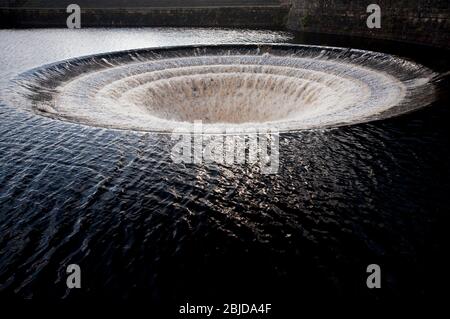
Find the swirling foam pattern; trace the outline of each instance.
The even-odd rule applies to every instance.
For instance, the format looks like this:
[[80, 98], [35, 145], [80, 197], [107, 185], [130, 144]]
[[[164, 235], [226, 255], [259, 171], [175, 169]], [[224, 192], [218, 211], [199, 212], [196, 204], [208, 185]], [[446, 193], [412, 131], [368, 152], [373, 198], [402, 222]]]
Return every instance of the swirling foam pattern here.
[[329, 47], [286, 45], [213, 45], [131, 50], [90, 56], [63, 61], [28, 71], [15, 79], [11, 97], [15, 105], [48, 117], [89, 125], [111, 128], [161, 132], [176, 130], [191, 131], [193, 121], [203, 121], [205, 130], [209, 132], [222, 132], [226, 130], [244, 131], [255, 126], [283, 131], [329, 127], [358, 123], [388, 117], [410, 111], [429, 104], [434, 99], [435, 89], [431, 80], [434, 75], [432, 71], [418, 64], [386, 54], [359, 50]]

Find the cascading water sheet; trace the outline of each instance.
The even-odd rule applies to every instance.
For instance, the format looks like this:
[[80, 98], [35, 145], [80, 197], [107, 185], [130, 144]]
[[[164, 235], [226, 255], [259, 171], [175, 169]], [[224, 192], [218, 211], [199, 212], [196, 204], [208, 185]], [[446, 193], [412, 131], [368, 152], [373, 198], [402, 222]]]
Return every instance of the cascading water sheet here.
[[24, 73], [14, 80], [8, 97], [13, 105], [52, 118], [99, 127], [159, 132], [192, 131], [192, 122], [203, 121], [205, 132], [220, 133], [226, 130], [242, 131], [255, 127], [287, 131], [331, 127], [371, 121], [408, 112], [431, 103], [435, 95], [435, 88], [431, 80], [435, 75], [432, 71], [418, 64], [391, 55], [375, 52], [342, 48], [299, 45], [247, 45], [232, 45], [191, 46], [132, 50], [88, 56], [64, 61], [40, 67]]

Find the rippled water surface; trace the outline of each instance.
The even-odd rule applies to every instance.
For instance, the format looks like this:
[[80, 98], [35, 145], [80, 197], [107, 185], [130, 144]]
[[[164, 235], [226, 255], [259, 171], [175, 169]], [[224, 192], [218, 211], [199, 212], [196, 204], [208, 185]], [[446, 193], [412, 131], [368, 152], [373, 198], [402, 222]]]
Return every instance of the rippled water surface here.
[[[449, 104], [441, 91], [431, 106], [409, 114], [374, 122], [336, 128], [284, 133], [280, 135], [280, 172], [276, 175], [263, 175], [258, 165], [174, 164], [170, 158], [171, 136], [149, 132], [109, 129], [62, 121], [33, 113], [10, 103], [11, 80], [27, 71], [51, 63], [92, 54], [159, 46], [199, 44], [299, 42], [289, 33], [257, 31], [150, 29], [92, 30], [73, 31], [66, 30], [0, 31], [0, 238], [0, 297], [76, 298], [93, 297], [141, 297], [154, 304], [197, 300], [201, 302], [272, 302], [307, 297], [362, 297], [381, 299], [402, 296], [429, 296], [436, 292], [445, 249], [443, 242], [449, 204]], [[380, 292], [369, 291], [365, 286], [366, 266], [373, 263], [382, 265], [384, 289]], [[65, 267], [72, 263], [80, 264], [83, 272], [83, 290], [67, 291]], [[430, 66], [437, 74], [446, 70]], [[426, 54], [419, 58], [428, 67]]]

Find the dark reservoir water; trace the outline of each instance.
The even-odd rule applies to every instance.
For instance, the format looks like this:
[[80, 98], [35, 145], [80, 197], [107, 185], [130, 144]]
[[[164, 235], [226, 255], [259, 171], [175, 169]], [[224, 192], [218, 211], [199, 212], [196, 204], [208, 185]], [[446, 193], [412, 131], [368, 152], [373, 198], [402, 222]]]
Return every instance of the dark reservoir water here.
[[[175, 165], [170, 158], [170, 136], [152, 133], [103, 129], [60, 121], [36, 115], [7, 104], [2, 97], [12, 78], [25, 71], [49, 63], [90, 54], [145, 47], [192, 44], [285, 42], [349, 46], [393, 53], [413, 59], [438, 72], [448, 71], [449, 64], [444, 53], [425, 48], [327, 37], [301, 36], [278, 32], [193, 29], [53, 30], [0, 30], [0, 298], [17, 300], [24, 298], [85, 300], [95, 298], [146, 300], [149, 307], [166, 304], [175, 312], [176, 306], [188, 302], [203, 304], [232, 302], [284, 304], [293, 307], [309, 300], [354, 299], [374, 300], [429, 299], [439, 295], [448, 249], [445, 245], [450, 199], [450, 114], [445, 82], [435, 103], [429, 107], [401, 116], [368, 123], [331, 129], [310, 130], [280, 134], [280, 169], [277, 175], [264, 175], [253, 165]], [[382, 290], [369, 290], [366, 286], [366, 266], [378, 263], [382, 269]], [[66, 289], [66, 266], [78, 263], [82, 270], [82, 290]]]

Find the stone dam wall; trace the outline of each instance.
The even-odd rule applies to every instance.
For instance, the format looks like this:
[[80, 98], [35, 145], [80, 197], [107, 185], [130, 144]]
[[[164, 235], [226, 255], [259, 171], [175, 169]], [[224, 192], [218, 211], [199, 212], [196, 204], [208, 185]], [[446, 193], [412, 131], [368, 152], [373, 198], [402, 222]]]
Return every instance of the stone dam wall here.
[[[82, 17], [81, 21], [82, 27], [223, 27], [281, 29], [285, 28], [288, 11], [287, 7], [207, 7], [197, 8], [183, 7], [177, 8], [123, 8], [111, 9], [107, 8], [89, 9], [81, 9]], [[56, 8], [52, 9], [46, 8], [40, 9], [31, 8], [27, 9], [0, 9], [0, 27], [4, 28], [13, 27], [17, 28], [42, 27], [66, 27], [67, 14], [65, 9]]]
[[[287, 24], [287, 29], [306, 32], [345, 35], [392, 40], [432, 45], [437, 47], [450, 48], [450, 0], [370, 0], [366, 1], [356, 0], [293, 0]], [[381, 8], [381, 29], [369, 29], [366, 24], [367, 17], [371, 14], [366, 12], [368, 4], [378, 4]]]
[[[392, 40], [431, 45], [437, 47], [450, 49], [450, 0], [444, 0], [306, 0], [129, 0], [99, 0], [95, 1], [81, 0], [76, 1], [66, 0], [55, 1], [45, 0], [0, 0], [0, 28], [52, 27], [65, 27], [67, 14], [64, 8], [73, 1], [82, 7], [82, 27], [156, 27], [160, 26], [177, 27], [212, 27], [286, 29], [300, 32], [345, 35]], [[369, 14], [365, 11], [370, 3], [377, 3], [381, 8], [381, 29], [369, 29], [365, 23]]]
[[82, 27], [210, 27], [239, 27], [281, 29], [286, 25], [289, 9], [288, 5], [282, 4], [283, 0], [168, 0], [99, 0], [95, 1], [83, 0], [61, 0], [57, 1], [45, 0], [0, 0], [0, 27], [4, 28], [13, 27], [17, 28], [38, 27], [65, 27], [67, 16], [66, 9], [69, 4], [76, 3], [81, 7], [82, 21]]

